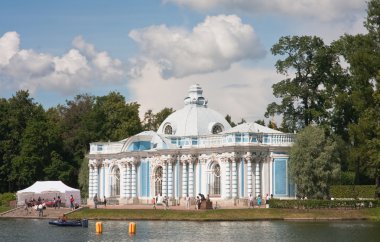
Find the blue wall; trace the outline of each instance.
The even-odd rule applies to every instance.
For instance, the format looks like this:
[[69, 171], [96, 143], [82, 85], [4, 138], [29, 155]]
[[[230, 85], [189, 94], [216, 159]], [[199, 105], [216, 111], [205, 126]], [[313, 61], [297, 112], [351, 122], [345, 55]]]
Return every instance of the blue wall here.
[[140, 172], [140, 196], [145, 197], [149, 197], [150, 195], [150, 176], [149, 171], [150, 173], [149, 165], [150, 165], [148, 160], [141, 160], [140, 167], [139, 166]]
[[151, 142], [149, 141], [136, 141], [129, 145], [128, 150], [129, 151], [138, 151], [147, 150], [151, 149]]
[[273, 171], [273, 185], [274, 183], [273, 191], [275, 196], [288, 196], [288, 192], [287, 169], [287, 159], [285, 158], [275, 158], [273, 166], [274, 166]]

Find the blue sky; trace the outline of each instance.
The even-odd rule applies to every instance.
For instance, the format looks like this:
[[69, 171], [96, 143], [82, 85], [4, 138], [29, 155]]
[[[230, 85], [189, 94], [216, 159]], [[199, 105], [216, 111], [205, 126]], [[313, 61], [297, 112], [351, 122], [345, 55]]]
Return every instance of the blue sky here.
[[363, 26], [366, 4], [359, 0], [254, 0], [128, 0], [68, 0], [62, 1], [40, 0], [2, 0], [0, 4], [0, 97], [10, 98], [19, 89], [28, 89], [35, 100], [48, 107], [63, 103], [77, 94], [84, 92], [96, 95], [105, 95], [114, 89], [125, 95], [128, 101], [138, 101], [141, 105], [141, 112], [151, 109], [158, 111], [165, 107], [181, 108], [189, 86], [197, 82], [203, 87], [205, 96], [209, 99], [209, 106], [224, 114], [230, 114], [236, 120], [243, 118], [249, 121], [262, 119], [267, 104], [273, 101], [271, 86], [284, 77], [276, 74], [274, 67], [276, 59], [270, 53], [270, 47], [283, 35], [318, 35], [328, 43], [345, 33], [353, 34], [365, 32]]

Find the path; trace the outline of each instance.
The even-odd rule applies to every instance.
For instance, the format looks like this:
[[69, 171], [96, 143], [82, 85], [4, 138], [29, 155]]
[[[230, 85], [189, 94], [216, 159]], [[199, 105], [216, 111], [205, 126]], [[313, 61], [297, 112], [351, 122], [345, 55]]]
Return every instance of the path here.
[[[40, 218], [38, 212], [31, 208], [27, 209], [26, 211], [24, 207], [20, 207], [13, 209], [0, 214], [0, 219], [1, 217], [12, 218]], [[52, 219], [52, 218], [56, 219], [64, 213], [66, 214], [71, 212], [72, 211], [68, 208], [63, 208], [57, 209], [51, 208], [47, 208], [43, 210], [43, 216], [42, 218], [47, 218]]]

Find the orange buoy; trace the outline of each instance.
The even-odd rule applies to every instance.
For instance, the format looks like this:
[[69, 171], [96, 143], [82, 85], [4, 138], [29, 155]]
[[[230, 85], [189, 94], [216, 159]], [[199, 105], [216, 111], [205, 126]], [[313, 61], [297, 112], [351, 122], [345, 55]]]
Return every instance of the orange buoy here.
[[136, 223], [132, 222], [130, 222], [129, 225], [129, 233], [131, 234], [135, 234], [136, 232]]
[[96, 222], [96, 233], [100, 234], [101, 232], [102, 234], [102, 222]]

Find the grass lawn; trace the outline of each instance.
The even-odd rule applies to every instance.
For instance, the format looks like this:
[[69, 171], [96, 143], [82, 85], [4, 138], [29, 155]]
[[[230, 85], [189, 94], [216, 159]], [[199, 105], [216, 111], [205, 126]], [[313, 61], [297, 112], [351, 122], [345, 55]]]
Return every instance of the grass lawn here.
[[170, 220], [193, 221], [243, 221], [256, 220], [285, 219], [367, 219], [380, 221], [380, 208], [348, 210], [328, 209], [323, 210], [315, 209], [311, 210], [293, 209], [230, 209], [190, 211], [168, 210], [138, 209], [90, 209], [86, 208], [68, 215], [69, 219], [78, 219], [82, 218], [95, 219], [134, 220]]
[[0, 207], [0, 213], [4, 212], [11, 209], [11, 207], [1, 206]]

